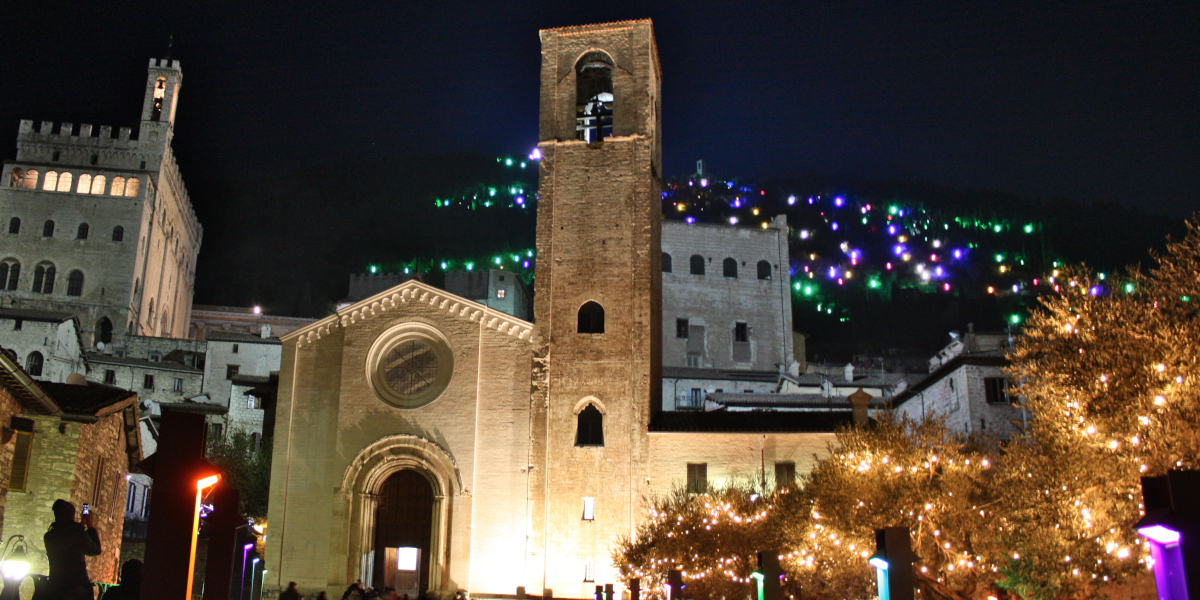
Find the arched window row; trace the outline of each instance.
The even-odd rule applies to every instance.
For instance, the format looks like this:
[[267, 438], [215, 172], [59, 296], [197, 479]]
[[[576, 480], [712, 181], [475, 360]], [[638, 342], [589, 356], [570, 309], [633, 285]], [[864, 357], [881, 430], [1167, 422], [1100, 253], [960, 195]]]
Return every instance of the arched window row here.
[[[700, 255], [691, 255], [689, 262], [689, 272], [693, 275], [705, 275], [706, 265], [706, 259]], [[738, 278], [738, 262], [731, 257], [725, 257], [722, 262], [722, 273], [724, 277], [733, 278]], [[765, 260], [761, 260], [756, 263], [756, 272], [758, 280], [771, 280], [773, 276], [773, 268], [770, 262]], [[670, 254], [662, 252], [662, 273], [669, 273], [673, 271], [672, 264], [672, 258]]]
[[[90, 235], [90, 226], [87, 222], [78, 224], [75, 240], [87, 240]], [[14, 235], [19, 234], [21, 230], [22, 220], [18, 217], [12, 217], [9, 222], [8, 227], [8, 233]], [[42, 237], [53, 237], [57, 226], [53, 220], [48, 220], [43, 223]], [[112, 242], [122, 242], [124, 238], [124, 227], [119, 225], [113, 228], [111, 238]]]
[[0, 289], [11, 291], [17, 290], [20, 274], [20, 263], [12, 258], [0, 261]]
[[[48, 262], [38, 263], [34, 270], [30, 289], [33, 293], [50, 294], [54, 292], [57, 272], [55, 266]], [[17, 290], [19, 285], [21, 268], [19, 261], [11, 258], [0, 260], [0, 290], [11, 291]], [[66, 295], [77, 297], [82, 296], [85, 279], [84, 273], [77, 269], [68, 273]]]
[[[40, 189], [46, 191], [73, 192], [81, 194], [106, 195], [132, 197], [137, 196], [140, 189], [140, 178], [113, 177], [111, 183], [105, 175], [80, 174], [77, 181], [71, 172], [48, 171], [41, 178]], [[32, 169], [13, 168], [10, 174], [10, 188], [39, 189], [39, 171]]]

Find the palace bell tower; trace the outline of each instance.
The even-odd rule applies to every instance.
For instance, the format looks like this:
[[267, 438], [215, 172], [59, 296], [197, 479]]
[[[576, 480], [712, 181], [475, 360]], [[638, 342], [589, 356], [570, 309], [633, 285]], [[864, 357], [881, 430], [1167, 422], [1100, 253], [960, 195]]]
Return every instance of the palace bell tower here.
[[531, 522], [527, 582], [551, 589], [555, 597], [589, 597], [597, 584], [619, 583], [610, 552], [621, 535], [630, 535], [642, 518], [651, 410], [661, 405], [661, 266], [660, 229], [661, 213], [660, 68], [651, 21], [642, 20], [541, 30], [540, 162], [535, 320], [544, 344], [532, 407]]

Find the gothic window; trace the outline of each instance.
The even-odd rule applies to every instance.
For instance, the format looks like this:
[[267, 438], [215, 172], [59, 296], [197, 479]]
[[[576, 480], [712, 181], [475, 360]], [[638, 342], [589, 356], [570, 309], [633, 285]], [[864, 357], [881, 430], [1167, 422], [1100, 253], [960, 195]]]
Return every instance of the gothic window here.
[[112, 242], [119, 242], [123, 241], [124, 230], [122, 226], [115, 226], [112, 232]]
[[97, 341], [107, 344], [112, 342], [113, 332], [113, 323], [106, 317], [102, 317], [96, 325], [95, 334]]
[[604, 446], [603, 427], [603, 416], [594, 404], [589, 404], [577, 415], [577, 430], [575, 446]]
[[19, 168], [13, 168], [10, 175], [10, 188], [16, 188], [23, 187], [24, 183], [24, 171]]
[[67, 296], [81, 296], [84, 282], [84, 276], [82, 272], [78, 270], [73, 270], [68, 276], [68, 281]]
[[18, 234], [20, 230], [21, 220], [17, 217], [12, 217], [10, 220], [8, 234]]
[[44, 179], [43, 190], [50, 191], [54, 191], [57, 189], [58, 175], [57, 171], [49, 171]]
[[48, 220], [44, 223], [43, 232], [43, 237], [52, 237], [54, 233], [54, 229], [55, 225], [53, 220]]
[[83, 174], [79, 177], [76, 193], [87, 194], [91, 192], [92, 182], [92, 176], [89, 174]]
[[86, 223], [81, 223], [77, 230], [77, 235], [76, 239], [81, 240], [86, 240], [88, 237], [90, 226]]
[[738, 265], [736, 260], [727, 256], [723, 261], [722, 265], [723, 269], [723, 277], [737, 278]]
[[123, 196], [125, 193], [126, 181], [124, 177], [116, 176], [113, 180], [110, 193], [114, 196]]
[[577, 139], [592, 143], [602, 141], [603, 138], [612, 136], [613, 126], [613, 69], [612, 60], [602, 52], [590, 52], [580, 59], [576, 67], [576, 125]]
[[65, 172], [60, 174], [58, 178], [57, 191], [62, 192], [70, 192], [73, 180], [73, 175], [69, 172]]
[[40, 352], [34, 351], [27, 357], [26, 366], [26, 370], [30, 376], [41, 376], [43, 368], [43, 356]]
[[19, 280], [20, 266], [19, 262], [13, 259], [7, 259], [0, 263], [0, 289], [15, 291]]
[[26, 171], [23, 182], [23, 187], [26, 189], [36, 189], [38, 178], [38, 170], [31, 169]]
[[605, 329], [604, 318], [604, 310], [601, 305], [593, 301], [589, 301], [580, 308], [578, 315], [578, 333], [599, 334], [603, 334]]
[[153, 106], [151, 116], [151, 121], [159, 121], [161, 117], [165, 95], [166, 81], [164, 77], [157, 78], [153, 94]]
[[757, 276], [759, 280], [768, 280], [772, 279], [772, 271], [770, 263], [764, 259], [757, 262]]
[[33, 283], [31, 291], [37, 293], [49, 294], [53, 292], [54, 281], [56, 270], [52, 264], [40, 264], [35, 267]]
[[106, 177], [102, 175], [98, 175], [93, 178], [90, 193], [103, 195], [105, 192], [107, 181]]
[[138, 195], [139, 187], [139, 178], [130, 178], [126, 181], [125, 188], [125, 196], [129, 197], [133, 197]]
[[667, 273], [672, 272], [672, 259], [670, 254], [663, 252], [662, 255], [662, 272]]
[[703, 257], [699, 255], [692, 255], [690, 258], [690, 273], [694, 275], [705, 275], [705, 262]]

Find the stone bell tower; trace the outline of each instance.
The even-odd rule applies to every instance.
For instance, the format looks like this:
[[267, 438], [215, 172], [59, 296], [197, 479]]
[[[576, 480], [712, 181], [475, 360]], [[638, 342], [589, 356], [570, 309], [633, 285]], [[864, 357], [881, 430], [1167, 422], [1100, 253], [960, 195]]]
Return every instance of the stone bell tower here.
[[660, 70], [651, 21], [641, 20], [543, 30], [540, 108], [540, 162], [535, 319], [545, 346], [539, 351], [539, 375], [533, 400], [533, 447], [530, 501], [532, 510], [527, 579], [532, 594], [540, 586], [558, 597], [589, 597], [597, 584], [619, 583], [610, 552], [621, 535], [630, 535], [643, 517], [641, 498], [646, 486], [647, 433], [652, 407], [661, 406], [661, 334], [660, 227], [661, 213]]

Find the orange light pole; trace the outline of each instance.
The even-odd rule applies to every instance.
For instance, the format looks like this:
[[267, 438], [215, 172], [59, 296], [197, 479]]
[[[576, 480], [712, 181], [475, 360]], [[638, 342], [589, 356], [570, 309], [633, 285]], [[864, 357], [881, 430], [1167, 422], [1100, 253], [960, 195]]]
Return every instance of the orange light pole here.
[[186, 594], [185, 600], [191, 600], [194, 580], [194, 570], [199, 530], [202, 498], [204, 490], [216, 484], [219, 479], [219, 475], [212, 475], [201, 479], [196, 482], [196, 498], [190, 549]]

